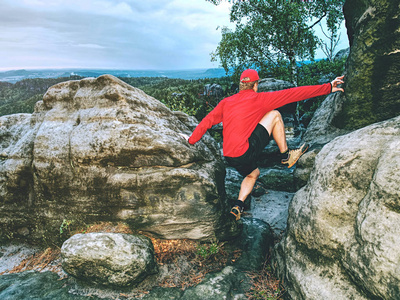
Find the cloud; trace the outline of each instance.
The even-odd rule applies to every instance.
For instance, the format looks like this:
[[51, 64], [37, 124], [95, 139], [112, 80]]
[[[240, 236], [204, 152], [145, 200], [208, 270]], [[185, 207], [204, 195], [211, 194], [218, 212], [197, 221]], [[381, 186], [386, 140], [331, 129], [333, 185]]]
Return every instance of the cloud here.
[[209, 53], [215, 49], [220, 39], [220, 33], [215, 29], [219, 25], [226, 25], [229, 21], [229, 7], [216, 6], [203, 0], [149, 0], [145, 1], [127, 0], [123, 1], [113, 0], [65, 0], [3, 0], [0, 16], [0, 55], [7, 59], [0, 62], [0, 68], [28, 67], [32, 66], [53, 67], [88, 67], [111, 68], [152, 69], [175, 69], [205, 67], [211, 67]]
[[106, 48], [102, 46], [97, 44], [79, 44], [75, 46], [78, 47], [92, 49], [102, 49]]

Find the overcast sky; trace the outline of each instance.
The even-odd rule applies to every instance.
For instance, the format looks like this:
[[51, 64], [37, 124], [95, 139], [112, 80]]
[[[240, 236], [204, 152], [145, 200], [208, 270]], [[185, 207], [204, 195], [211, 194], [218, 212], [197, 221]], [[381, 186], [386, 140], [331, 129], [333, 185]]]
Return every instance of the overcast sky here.
[[[229, 5], [226, 1], [217, 6], [203, 0], [0, 0], [0, 70], [39, 68], [71, 68], [150, 69], [181, 69], [218, 67], [217, 63], [210, 62], [210, 53], [215, 50], [221, 38], [221, 31], [216, 27], [229, 25]], [[341, 39], [347, 42], [345, 33]]]

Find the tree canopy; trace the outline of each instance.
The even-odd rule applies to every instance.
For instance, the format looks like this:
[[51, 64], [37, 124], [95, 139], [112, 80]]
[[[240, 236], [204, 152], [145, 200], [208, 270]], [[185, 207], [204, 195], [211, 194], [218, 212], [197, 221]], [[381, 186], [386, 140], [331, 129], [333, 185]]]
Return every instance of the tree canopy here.
[[[296, 60], [313, 59], [317, 48], [320, 42], [314, 31], [315, 26], [319, 24], [324, 20], [329, 32], [336, 33], [343, 19], [342, 8], [345, 0], [288, 1], [284, 0], [246, 0], [242, 1], [233, 1], [230, 14], [230, 21], [236, 25], [234, 30], [227, 27], [222, 27], [222, 38], [216, 50], [212, 54], [212, 60], [219, 60], [226, 72], [237, 78], [242, 71], [247, 68], [257, 68], [261, 76], [267, 76], [271, 74], [278, 74], [296, 84]], [[222, 0], [207, 0], [218, 5]]]

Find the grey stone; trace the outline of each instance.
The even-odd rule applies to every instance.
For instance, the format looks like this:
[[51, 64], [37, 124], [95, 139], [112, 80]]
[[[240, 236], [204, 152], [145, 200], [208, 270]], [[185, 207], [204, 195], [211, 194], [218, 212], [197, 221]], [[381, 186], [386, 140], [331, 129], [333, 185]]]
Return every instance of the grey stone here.
[[146, 300], [174, 300], [181, 299], [183, 292], [181, 289], [177, 288], [158, 288], [160, 287], [152, 289], [147, 295], [146, 295], [141, 298], [141, 299]]
[[251, 216], [256, 219], [259, 219], [263, 221], [268, 224], [274, 235], [276, 239], [279, 239], [286, 230], [287, 225], [288, 211], [289, 204], [295, 194], [293, 193], [271, 190], [266, 190], [266, 193], [259, 197], [254, 199], [251, 203]]
[[295, 299], [400, 299], [400, 276], [398, 271], [400, 267], [400, 201], [399, 187], [400, 183], [400, 116], [386, 121], [374, 124], [335, 139], [323, 147], [316, 157], [314, 167], [306, 186], [296, 193], [289, 207], [288, 230], [283, 240], [275, 249], [275, 261], [273, 265], [277, 265], [278, 273], [284, 278], [289, 295]]
[[204, 87], [203, 96], [209, 96], [218, 97], [222, 97], [224, 93], [222, 88], [221, 85], [217, 84], [206, 84]]
[[265, 78], [260, 80], [259, 81], [258, 91], [261, 92], [268, 92], [281, 90], [291, 88], [295, 86], [291, 83], [287, 81], [282, 80], [273, 78]]
[[29, 300], [33, 299], [48, 300], [74, 300], [99, 299], [103, 299], [93, 295], [88, 297], [71, 293], [71, 284], [66, 280], [60, 280], [57, 274], [50, 272], [22, 272], [24, 273], [19, 273], [0, 276], [0, 299], [5, 300]]
[[143, 236], [135, 235], [112, 233], [89, 233], [87, 234], [78, 234], [73, 236], [64, 243], [61, 249], [62, 261], [62, 265], [64, 270], [78, 279], [101, 285], [108, 286], [122, 287], [129, 286], [139, 283], [149, 276], [157, 273], [157, 264], [155, 260], [153, 246], [149, 238]]
[[243, 271], [249, 271], [260, 270], [265, 262], [267, 253], [273, 244], [273, 234], [269, 225], [261, 220], [254, 218], [242, 217], [243, 229], [241, 235], [233, 242], [242, 250], [242, 254], [238, 261], [236, 262], [235, 267]]
[[294, 168], [280, 167], [282, 168], [277, 168], [261, 169], [260, 174], [259, 181], [267, 188], [273, 190], [289, 192], [294, 192], [294, 178], [293, 176]]
[[349, 47], [345, 49], [342, 49], [336, 53], [335, 58], [334, 56], [334, 61], [336, 60], [340, 60], [348, 57], [350, 53], [350, 47]]
[[314, 168], [314, 163], [316, 155], [319, 153], [320, 149], [319, 148], [315, 148], [309, 150], [301, 156], [297, 163], [296, 162], [296, 167], [293, 174], [294, 178], [294, 187], [295, 191], [299, 190], [301, 187], [305, 186], [310, 176], [313, 166]]
[[227, 266], [222, 271], [215, 274], [210, 274], [203, 282], [192, 288], [186, 290], [183, 295], [181, 299], [184, 300], [196, 300], [213, 299], [217, 300], [236, 299], [247, 299], [244, 294], [239, 292], [244, 288], [240, 286], [248, 284], [248, 279], [244, 273], [238, 272], [233, 266]]
[[328, 95], [322, 103], [315, 112], [302, 139], [303, 144], [305, 142], [314, 145], [314, 147], [319, 146], [321, 147], [336, 137], [344, 134], [350, 132], [347, 130], [341, 129], [333, 125], [333, 120], [341, 111], [344, 99], [341, 93], [338, 92], [333, 94]]
[[49, 88], [42, 101], [37, 102], [33, 115], [25, 114], [0, 117], [0, 202], [5, 204], [0, 207], [0, 226], [2, 238], [19, 238], [36, 241], [45, 238], [47, 243], [59, 238], [59, 229], [64, 220], [79, 222], [83, 225], [101, 221], [123, 221], [138, 230], [150, 232], [157, 237], [168, 239], [186, 238], [204, 240], [229, 238], [232, 233], [223, 231], [226, 226], [225, 213], [229, 208], [225, 198], [224, 183], [225, 171], [218, 146], [208, 133], [194, 146], [189, 145], [178, 133], [190, 134], [197, 123], [195, 119], [180, 112], [173, 112], [156, 99], [110, 75], [61, 83]]
[[350, 53], [347, 60], [345, 83], [345, 100], [341, 113], [335, 118], [334, 122], [338, 128], [357, 129], [376, 122], [389, 119], [398, 115], [400, 110], [400, 87], [399, 83], [400, 75], [400, 24], [399, 19], [400, 9], [398, 0], [346, 0], [343, 8], [350, 46]]

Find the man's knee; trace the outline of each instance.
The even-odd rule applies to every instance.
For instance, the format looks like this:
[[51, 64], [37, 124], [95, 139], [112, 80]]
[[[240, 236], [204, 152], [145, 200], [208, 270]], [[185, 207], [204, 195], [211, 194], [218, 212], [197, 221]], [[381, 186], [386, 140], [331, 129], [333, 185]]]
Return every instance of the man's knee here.
[[246, 176], [247, 177], [254, 180], [257, 180], [260, 174], [260, 172], [258, 168], [254, 170], [251, 173]]
[[274, 110], [267, 112], [264, 116], [260, 121], [259, 123], [266, 128], [269, 133], [271, 134], [273, 129], [277, 123], [282, 122], [283, 122], [281, 114], [278, 110]]
[[277, 110], [273, 110], [269, 112], [267, 112], [271, 114], [273, 119], [275, 119], [273, 120], [279, 119], [277, 120], [282, 119], [282, 117], [281, 113]]

